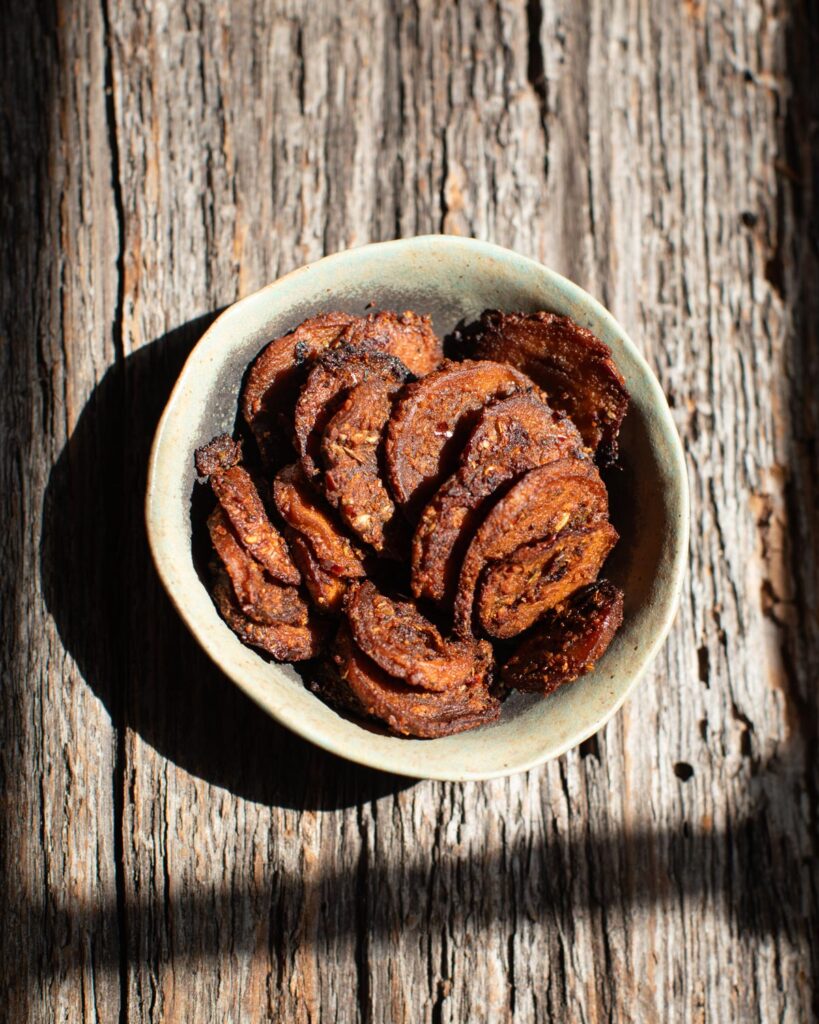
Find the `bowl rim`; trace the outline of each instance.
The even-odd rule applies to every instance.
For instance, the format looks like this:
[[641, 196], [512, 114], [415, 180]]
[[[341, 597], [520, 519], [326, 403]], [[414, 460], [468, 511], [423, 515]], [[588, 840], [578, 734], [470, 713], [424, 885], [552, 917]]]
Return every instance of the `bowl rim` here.
[[[689, 549], [690, 517], [689, 482], [683, 446], [661, 385], [644, 356], [615, 317], [599, 301], [575, 283], [539, 261], [499, 245], [464, 236], [427, 234], [351, 247], [328, 255], [296, 268], [223, 309], [190, 351], [174, 384], [156, 428], [149, 457], [144, 510], [146, 528], [152, 560], [167, 595], [189, 632], [225, 676], [265, 712], [280, 724], [323, 750], [366, 767], [409, 778], [458, 782], [489, 780], [523, 773], [559, 757], [601, 730], [631, 695], [666, 641], [678, 609]], [[649, 403], [658, 415], [669, 444], [668, 460], [679, 489], [679, 513], [675, 538], [675, 548], [665, 592], [666, 596], [660, 626], [642, 650], [638, 664], [615, 699], [596, 715], [587, 728], [533, 756], [489, 771], [428, 768], [419, 771], [367, 750], [365, 744], [352, 750], [332, 736], [317, 736], [303, 726], [298, 716], [289, 715], [286, 708], [264, 705], [207, 635], [202, 635], [180, 596], [162, 555], [159, 528], [161, 488], [157, 487], [158, 466], [165, 433], [192, 368], [213, 345], [225, 318], [293, 279], [306, 274], [320, 264], [325, 265], [368, 251], [422, 246], [469, 250], [474, 254], [516, 261], [521, 267], [546, 276], [578, 307], [587, 309], [614, 334], [639, 369], [650, 394]]]

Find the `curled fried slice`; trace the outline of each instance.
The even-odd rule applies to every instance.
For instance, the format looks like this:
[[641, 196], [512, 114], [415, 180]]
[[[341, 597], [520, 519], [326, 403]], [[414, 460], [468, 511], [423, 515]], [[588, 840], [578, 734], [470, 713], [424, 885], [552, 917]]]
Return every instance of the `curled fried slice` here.
[[332, 576], [347, 578], [358, 578], [366, 574], [360, 554], [334, 521], [330, 510], [324, 507], [305, 479], [299, 464], [295, 463], [280, 470], [274, 479], [273, 490], [274, 502], [281, 516], [290, 527], [305, 538], [321, 568]]
[[452, 601], [458, 569], [486, 501], [499, 487], [532, 468], [580, 452], [582, 445], [579, 434], [570, 421], [557, 415], [535, 393], [520, 392], [485, 407], [461, 455], [458, 471], [443, 483], [424, 509], [412, 540], [412, 586], [414, 595], [442, 602]]
[[346, 327], [350, 326], [357, 318], [349, 314], [338, 312], [331, 312], [309, 318], [288, 334], [269, 343], [256, 358], [249, 371], [242, 391], [241, 404], [242, 413], [256, 440], [264, 462], [269, 465], [275, 465], [282, 447], [282, 440], [289, 436], [290, 426], [289, 422], [299, 388], [313, 359], [332, 344]]
[[502, 673], [503, 682], [510, 687], [546, 695], [563, 685], [590, 671], [605, 652], [623, 619], [623, 593], [608, 580], [602, 580], [574, 593], [569, 600], [549, 614], [521, 644], [504, 666]]
[[239, 542], [234, 529], [223, 509], [218, 504], [208, 519], [208, 528], [214, 548], [230, 579], [237, 602], [243, 614], [254, 621], [264, 624], [284, 623], [294, 625], [305, 625], [308, 618], [308, 607], [296, 587], [282, 585], [268, 579], [261, 567]]
[[227, 434], [222, 434], [215, 437], [205, 445], [195, 451], [195, 465], [199, 476], [211, 476], [227, 470], [238, 464], [241, 460], [242, 454], [240, 444]]
[[465, 361], [460, 363], [447, 361], [438, 369], [416, 383], [407, 386], [397, 400], [388, 426], [385, 447], [385, 459], [390, 487], [396, 500], [416, 513], [452, 471], [465, 441], [484, 405], [490, 400], [535, 387], [530, 380], [513, 368], [488, 361]]
[[404, 680], [410, 685], [433, 691], [442, 691], [467, 683], [475, 673], [477, 645], [471, 642], [445, 640], [435, 625], [425, 618], [412, 603], [392, 599], [380, 593], [369, 580], [351, 586], [345, 608], [350, 629], [357, 646], [388, 674]]
[[486, 571], [480, 584], [476, 609], [478, 621], [485, 632], [494, 637], [507, 638], [518, 635], [573, 592], [595, 580], [603, 563], [618, 539], [617, 531], [605, 520], [584, 529], [563, 531], [555, 537], [522, 546], [502, 561], [494, 563]]
[[500, 713], [500, 701], [490, 693], [485, 677], [442, 692], [423, 691], [391, 678], [356, 647], [348, 631], [343, 627], [339, 632], [333, 650], [333, 659], [338, 672], [366, 714], [379, 719], [395, 734], [420, 738], [435, 738], [462, 732], [496, 720]]
[[471, 540], [461, 568], [454, 605], [454, 621], [456, 632], [462, 636], [471, 636], [473, 632], [473, 609], [476, 585], [482, 572], [487, 565], [505, 558], [522, 545], [556, 535], [566, 528], [576, 529], [591, 525], [608, 517], [607, 493], [596, 469], [590, 461], [567, 457], [529, 471], [491, 508]]
[[339, 345], [347, 344], [379, 349], [397, 357], [414, 375], [421, 377], [435, 369], [443, 359], [443, 350], [441, 341], [433, 331], [430, 317], [407, 311], [400, 314], [388, 311], [382, 311], [356, 320], [345, 329], [338, 341]]
[[230, 581], [226, 573], [220, 570], [215, 574], [212, 595], [218, 611], [229, 627], [244, 643], [263, 650], [278, 661], [296, 662], [311, 659], [320, 653], [325, 637], [325, 626], [316, 620], [310, 620], [304, 625], [291, 625], [283, 623], [265, 624], [254, 622], [244, 614], [236, 601]]
[[210, 483], [219, 503], [224, 510], [240, 543], [274, 579], [293, 585], [300, 583], [300, 576], [290, 557], [289, 552], [283, 538], [270, 521], [265, 508], [251, 477], [244, 468], [235, 465], [224, 471], [211, 475]]
[[381, 478], [379, 458], [383, 437], [392, 409], [393, 399], [401, 386], [401, 381], [376, 376], [352, 389], [325, 429], [321, 444], [324, 467], [324, 491], [328, 501], [335, 507], [348, 527], [363, 541], [379, 552], [394, 551], [400, 529], [396, 516], [396, 508]]
[[344, 579], [332, 575], [324, 570], [314, 555], [307, 540], [294, 530], [285, 526], [287, 539], [293, 559], [302, 574], [302, 578], [308, 593], [313, 602], [320, 611], [334, 613], [340, 612], [347, 585]]
[[345, 346], [331, 350], [315, 362], [302, 389], [295, 407], [294, 424], [296, 444], [305, 476], [312, 481], [320, 475], [321, 441], [325, 428], [348, 391], [373, 377], [402, 384], [408, 376], [407, 368], [395, 357], [373, 349]]
[[605, 466], [617, 457], [617, 436], [628, 405], [628, 394], [623, 377], [613, 362], [610, 349], [596, 336], [567, 317], [547, 312], [539, 312], [529, 315], [504, 313], [491, 309], [483, 313], [477, 325], [464, 332], [466, 355], [506, 362], [526, 373], [546, 392], [550, 405], [568, 415], [577, 426], [586, 445], [597, 453], [598, 461]]

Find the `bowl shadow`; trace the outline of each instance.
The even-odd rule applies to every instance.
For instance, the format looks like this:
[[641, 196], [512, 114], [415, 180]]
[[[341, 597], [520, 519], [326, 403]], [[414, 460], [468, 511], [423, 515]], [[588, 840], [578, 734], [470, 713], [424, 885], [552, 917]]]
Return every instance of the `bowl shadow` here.
[[344, 761], [292, 734], [259, 710], [205, 655], [174, 610], [153, 567], [144, 524], [143, 510], [148, 458], [156, 426], [186, 357], [221, 309], [199, 317], [171, 331], [113, 365], [92, 392], [69, 439], [50, 473], [43, 504], [40, 574], [44, 597], [65, 647], [110, 714], [122, 742], [128, 729], [185, 771], [247, 800], [297, 809], [337, 809], [356, 805], [413, 786], [413, 780], [378, 772]]
[[[173, 330], [112, 367], [91, 394], [75, 429], [50, 474], [43, 507], [41, 573], [44, 596], [64, 644], [112, 718], [119, 734], [121, 759], [128, 729], [184, 771], [247, 800], [301, 811], [350, 808], [415, 785], [413, 780], [367, 769], [329, 754], [284, 729], [257, 708], [206, 656], [175, 613], [153, 567], [142, 517], [148, 456], [156, 425], [187, 354], [218, 313], [210, 313]], [[786, 807], [803, 769], [798, 749], [787, 747], [774, 774], [762, 772], [751, 779], [755, 812], [725, 828], [703, 833], [682, 822], [679, 830], [628, 834], [620, 829], [609, 838], [592, 838], [568, 856], [562, 843], [547, 841], [542, 855], [557, 883], [538, 890], [535, 906], [539, 915], [561, 910], [557, 892], [569, 892], [577, 863], [618, 863], [618, 872], [599, 890], [565, 897], [563, 911], [663, 904], [668, 892], [665, 876], [693, 898], [723, 901], [740, 934], [783, 936], [805, 948], [805, 970], [812, 986], [816, 971], [816, 946], [808, 941], [812, 908], [804, 897], [805, 867], [792, 843], [780, 834], [773, 807]], [[506, 919], [530, 863], [531, 849], [526, 844], [505, 854], [512, 870], [495, 867], [487, 877], [506, 878], [479, 923]], [[367, 885], [368, 930], [386, 936], [392, 926], [379, 894], [397, 890], [406, 867], [380, 865]], [[339, 873], [319, 880], [321, 894], [351, 889], [350, 899], [358, 898], [358, 874]], [[305, 895], [298, 879], [283, 878], [268, 898], [301, 907]], [[629, 475], [610, 475], [614, 516], [629, 506]], [[196, 936], [187, 952], [201, 959], [221, 954], [218, 937]], [[260, 898], [241, 889], [220, 894], [217, 915], [227, 914], [235, 902]], [[113, 904], [99, 921], [94, 910], [83, 926], [114, 928], [119, 911]], [[450, 919], [450, 897], [430, 904], [430, 920]], [[200, 922], [211, 919], [213, 905], [183, 907]], [[600, 756], [594, 736], [580, 747], [581, 757]], [[154, 911], [149, 904], [127, 908], [137, 919]], [[427, 867], [423, 860], [416, 865], [418, 886], [424, 887]], [[353, 919], [337, 925], [339, 935], [353, 934]], [[679, 777], [683, 786], [694, 772]]]

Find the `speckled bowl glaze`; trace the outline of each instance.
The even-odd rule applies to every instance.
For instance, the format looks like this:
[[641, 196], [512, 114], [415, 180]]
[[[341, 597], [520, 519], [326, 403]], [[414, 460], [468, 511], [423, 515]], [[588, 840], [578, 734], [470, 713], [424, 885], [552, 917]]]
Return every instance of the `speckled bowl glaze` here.
[[[524, 771], [563, 753], [600, 729], [629, 695], [664, 641], [676, 609], [688, 544], [688, 494], [683, 451], [663, 393], [644, 359], [611, 314], [579, 287], [540, 264], [502, 248], [474, 240], [445, 236], [425, 236], [348, 250], [299, 269], [230, 307], [216, 320], [189, 356], [158, 426], [150, 461], [146, 506], [147, 529], [157, 570], [176, 608], [200, 644], [227, 676], [274, 719], [325, 749], [353, 761], [405, 776], [459, 781], [485, 779]], [[272, 664], [241, 643], [220, 619], [197, 572], [192, 553], [191, 501], [196, 486], [192, 452], [215, 434], [233, 429], [241, 380], [249, 362], [267, 341], [288, 331], [311, 314], [336, 309], [362, 314], [370, 301], [382, 308], [430, 313], [438, 334], [447, 334], [461, 319], [471, 319], [487, 308], [528, 312], [544, 309], [568, 315], [603, 339], [610, 347], [631, 393], [631, 405], [621, 433], [621, 469], [608, 474], [612, 519], [622, 538], [604, 570], [625, 592], [625, 623], [595, 671], [546, 699], [514, 694], [506, 701], [500, 722], [471, 732], [435, 740], [399, 739], [341, 716], [310, 693], [293, 667]]]

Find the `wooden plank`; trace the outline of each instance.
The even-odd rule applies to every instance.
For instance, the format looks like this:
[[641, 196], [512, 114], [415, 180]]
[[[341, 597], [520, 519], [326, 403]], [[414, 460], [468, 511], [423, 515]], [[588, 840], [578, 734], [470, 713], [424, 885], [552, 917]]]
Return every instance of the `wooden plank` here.
[[[42, 63], [16, 68], [4, 102], [24, 168], [2, 213], [25, 244], [4, 283], [4, 419], [11, 442], [0, 454], [14, 528], [6, 533], [3, 635], [14, 651], [1, 696], [7, 740], [0, 755], [9, 821], [2, 848], [15, 929], [0, 937], [4, 965], [21, 963], [13, 1019], [197, 1020], [394, 1021], [807, 1020], [816, 974], [816, 694], [816, 382], [815, 123], [811, 48], [818, 26], [807, 5], [550, 1], [297, 4], [275, 0], [138, 5], [75, 0], [70, 17], [40, 9], [14, 22], [8, 53], [46, 51]], [[661, 378], [686, 445], [693, 500], [689, 578], [671, 639], [634, 699], [600, 736], [538, 772], [486, 784], [409, 783], [343, 765], [264, 720], [206, 661], [180, 626], [151, 571], [140, 519], [144, 466], [154, 425], [179, 366], [214, 310], [323, 252], [383, 238], [440, 230], [491, 239], [543, 260], [601, 296], [643, 348]], [[38, 577], [39, 514], [45, 493], [44, 577]]]
[[[4, 1012], [8, 1020], [101, 1021], [116, 1016], [119, 999], [114, 783], [117, 752], [114, 708], [83, 680], [84, 663], [92, 650], [101, 674], [117, 672], [117, 653], [110, 636], [96, 634], [96, 617], [79, 618], [72, 596], [80, 585], [107, 591], [109, 567], [99, 556], [96, 543], [105, 537], [105, 525], [72, 514], [73, 495], [87, 486], [101, 486], [97, 474], [107, 451], [106, 438], [97, 432], [84, 452], [69, 451], [67, 440], [115, 354], [113, 328], [117, 281], [115, 256], [118, 247], [106, 110], [104, 26], [97, 5], [78, 5], [74, 19], [48, 5], [18, 5], [5, 17], [1, 43], [4, 68], [0, 188], [4, 273], [0, 275], [2, 410], [0, 478], [5, 505], [0, 596], [4, 658], [0, 706], [4, 732], [0, 756], [4, 819], [0, 849], [4, 913], [0, 939]], [[78, 576], [64, 576], [66, 558], [86, 559]]]

